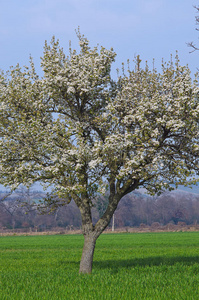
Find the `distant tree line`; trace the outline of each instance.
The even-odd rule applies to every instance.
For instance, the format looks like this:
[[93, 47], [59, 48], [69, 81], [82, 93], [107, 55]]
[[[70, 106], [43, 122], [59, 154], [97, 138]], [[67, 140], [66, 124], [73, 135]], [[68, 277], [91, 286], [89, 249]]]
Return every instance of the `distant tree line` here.
[[[199, 195], [181, 192], [168, 192], [164, 193], [160, 196], [147, 196], [138, 192], [133, 192], [122, 199], [115, 213], [115, 228], [126, 227], [137, 227], [144, 224], [149, 226], [156, 222], [165, 225], [169, 223], [178, 224], [179, 221], [188, 224], [186, 225], [199, 223]], [[13, 196], [0, 203], [0, 229], [7, 229], [28, 228], [37, 231], [49, 230], [57, 227], [59, 228], [72, 229], [81, 228], [81, 215], [74, 201], [67, 205], [58, 208], [51, 214], [43, 214], [38, 209], [37, 205], [32, 205], [33, 201], [37, 202], [38, 199], [45, 195], [40, 192], [32, 192], [22, 189], [14, 194]], [[99, 218], [105, 211], [107, 206], [107, 197], [98, 196], [93, 203], [93, 223], [97, 222]], [[0, 198], [3, 198], [4, 193], [0, 193]]]
[[187, 224], [195, 224], [199, 222], [199, 195], [189, 193], [171, 192], [166, 192], [159, 196], [149, 197], [138, 193], [134, 193], [126, 196], [119, 204], [115, 214], [115, 223], [116, 227], [132, 226], [140, 226], [140, 224], [152, 225], [155, 222], [165, 225], [169, 223], [178, 224], [178, 222], [183, 222]]

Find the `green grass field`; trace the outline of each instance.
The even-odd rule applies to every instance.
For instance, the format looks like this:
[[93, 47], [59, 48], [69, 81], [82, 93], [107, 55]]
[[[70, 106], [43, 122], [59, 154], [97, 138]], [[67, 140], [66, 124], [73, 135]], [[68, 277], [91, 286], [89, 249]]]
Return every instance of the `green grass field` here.
[[95, 252], [92, 275], [79, 275], [78, 272], [83, 244], [83, 237], [79, 235], [30, 236], [0, 237], [0, 299], [7, 300], [54, 299], [123, 299], [192, 299], [199, 300], [199, 232], [180, 232], [178, 233], [171, 233], [111, 234], [103, 235], [98, 239]]

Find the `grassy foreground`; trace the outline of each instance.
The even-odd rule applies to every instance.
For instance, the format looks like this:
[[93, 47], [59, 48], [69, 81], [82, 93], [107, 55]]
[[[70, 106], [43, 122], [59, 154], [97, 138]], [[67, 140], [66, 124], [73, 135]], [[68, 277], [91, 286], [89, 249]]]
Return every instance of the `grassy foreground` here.
[[78, 272], [83, 244], [83, 237], [79, 235], [30, 236], [0, 237], [0, 299], [4, 300], [59, 299], [128, 299], [199, 299], [199, 232], [181, 232], [177, 233], [108, 234], [101, 236], [97, 242], [92, 275], [79, 275]]

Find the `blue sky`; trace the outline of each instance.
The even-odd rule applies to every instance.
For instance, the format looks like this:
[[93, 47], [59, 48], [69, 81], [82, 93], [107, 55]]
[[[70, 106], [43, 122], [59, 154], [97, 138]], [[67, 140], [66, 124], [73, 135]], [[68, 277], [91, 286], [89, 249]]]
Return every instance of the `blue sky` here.
[[67, 55], [70, 39], [72, 43], [72, 48], [77, 49], [78, 43], [75, 32], [79, 25], [81, 32], [90, 40], [92, 47], [97, 44], [102, 45], [107, 48], [113, 47], [117, 54], [116, 61], [113, 67], [113, 72], [129, 59], [133, 61], [135, 55], [141, 55], [141, 59], [148, 62], [152, 67], [152, 61], [155, 57], [155, 65], [158, 69], [161, 65], [162, 58], [169, 60], [171, 54], [175, 55], [175, 51], [178, 50], [180, 59], [183, 65], [188, 63], [193, 74], [199, 66], [199, 51], [189, 54], [190, 50], [185, 43], [193, 41], [199, 45], [199, 33], [195, 29], [195, 18], [196, 12], [193, 6], [199, 4], [197, 0], [17, 0], [0, 0], [0, 69], [7, 70], [11, 65], [15, 66], [19, 62], [22, 66], [28, 64], [30, 54], [33, 56], [38, 74], [42, 74], [39, 67], [45, 39], [49, 41], [54, 34], [60, 41], [60, 43], [64, 48]]
[[188, 63], [193, 73], [199, 65], [199, 52], [190, 54], [186, 42], [193, 41], [197, 43], [199, 34], [195, 29], [195, 16], [196, 12], [193, 6], [199, 4], [197, 0], [81, 0], [0, 0], [0, 69], [6, 70], [12, 65], [16, 65], [18, 61], [22, 65], [28, 64], [30, 53], [33, 57], [39, 74], [40, 57], [43, 52], [43, 47], [45, 39], [49, 41], [54, 34], [60, 41], [60, 45], [64, 47], [66, 54], [68, 50], [69, 40], [71, 40], [73, 48], [78, 48], [75, 30], [79, 25], [81, 32], [90, 40], [92, 47], [97, 44], [105, 46], [107, 48], [113, 47], [117, 54], [116, 62], [113, 67], [113, 71], [128, 59], [133, 60], [135, 55], [140, 54], [143, 61], [147, 60], [152, 67], [152, 59], [155, 58], [157, 69], [161, 64], [162, 58], [169, 60], [171, 52], [174, 56], [177, 49], [182, 64]]

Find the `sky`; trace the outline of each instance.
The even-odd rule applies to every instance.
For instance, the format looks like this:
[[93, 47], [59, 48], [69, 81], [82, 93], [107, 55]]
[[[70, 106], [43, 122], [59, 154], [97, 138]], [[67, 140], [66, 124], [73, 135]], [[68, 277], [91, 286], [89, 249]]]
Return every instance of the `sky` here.
[[112, 69], [112, 75], [116, 74], [116, 68], [121, 68], [121, 64], [129, 59], [133, 67], [133, 60], [135, 56], [139, 54], [143, 62], [148, 61], [149, 66], [152, 67], [153, 57], [155, 60], [155, 67], [160, 70], [162, 59], [169, 61], [171, 53], [174, 57], [177, 49], [182, 66], [188, 64], [192, 72], [195, 73], [199, 67], [199, 51], [190, 54], [191, 49], [187, 45], [188, 42], [193, 42], [199, 45], [199, 32], [195, 30], [196, 26], [195, 18], [196, 12], [193, 5], [199, 5], [199, 0], [17, 0], [0, 0], [0, 69], [6, 71], [11, 66], [15, 66], [18, 62], [21, 66], [28, 65], [30, 55], [33, 57], [38, 74], [42, 75], [40, 67], [40, 58], [43, 53], [43, 48], [45, 40], [50, 41], [53, 35], [60, 40], [60, 44], [68, 55], [69, 41], [71, 41], [73, 49], [78, 49], [78, 41], [75, 31], [79, 26], [81, 32], [89, 39], [91, 46], [101, 45], [109, 49], [112, 47], [117, 54], [116, 61]]
[[89, 40], [92, 46], [101, 45], [107, 48], [113, 48], [117, 54], [116, 61], [112, 69], [113, 75], [117, 67], [121, 69], [121, 62], [125, 63], [129, 58], [132, 63], [135, 56], [139, 54], [143, 62], [147, 61], [152, 68], [153, 57], [155, 60], [155, 65], [158, 69], [161, 65], [162, 57], [167, 62], [170, 58], [171, 53], [174, 57], [177, 49], [182, 65], [188, 64], [192, 72], [195, 73], [199, 64], [199, 51], [191, 54], [189, 53], [191, 49], [187, 47], [186, 43], [194, 41], [197, 45], [199, 34], [195, 29], [196, 25], [195, 20], [196, 11], [193, 6], [199, 5], [198, 0], [81, 0], [0, 0], [0, 69], [8, 70], [11, 65], [15, 66], [18, 62], [21, 66], [29, 64], [29, 55], [32, 54], [39, 75], [41, 75], [40, 64], [40, 58], [43, 53], [43, 48], [45, 40], [50, 41], [53, 35], [60, 40], [60, 44], [64, 49], [66, 54], [68, 54], [69, 40], [71, 40], [73, 50], [78, 48], [78, 42], [75, 31], [80, 25], [80, 30]]

